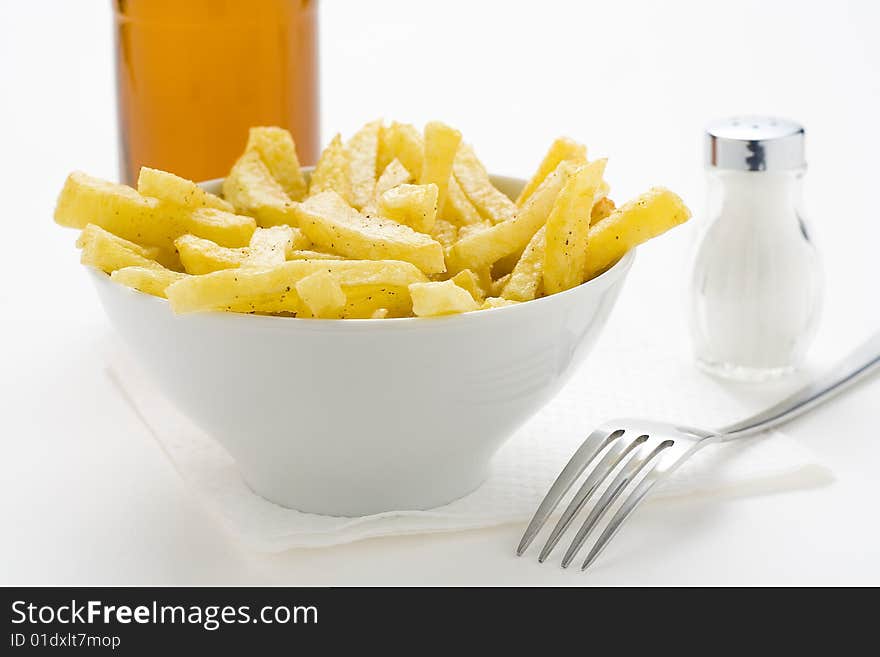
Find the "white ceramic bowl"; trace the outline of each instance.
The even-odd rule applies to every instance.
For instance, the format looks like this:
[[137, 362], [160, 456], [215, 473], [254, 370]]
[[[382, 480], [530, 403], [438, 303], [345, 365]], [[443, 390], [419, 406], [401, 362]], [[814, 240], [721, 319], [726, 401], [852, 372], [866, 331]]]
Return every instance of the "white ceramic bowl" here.
[[[513, 432], [556, 394], [591, 349], [619, 293], [635, 254], [630, 253], [600, 277], [566, 292], [514, 306], [447, 317], [374, 320], [314, 320], [214, 312], [175, 316], [166, 301], [120, 286], [98, 271], [92, 275], [109, 319], [162, 391], [188, 416], [223, 445], [236, 462], [244, 479], [256, 493], [283, 506], [320, 514], [355, 516], [402, 509], [423, 509], [445, 504], [476, 489], [486, 478], [491, 457]], [[515, 195], [523, 181], [495, 176], [494, 181], [506, 194]]]

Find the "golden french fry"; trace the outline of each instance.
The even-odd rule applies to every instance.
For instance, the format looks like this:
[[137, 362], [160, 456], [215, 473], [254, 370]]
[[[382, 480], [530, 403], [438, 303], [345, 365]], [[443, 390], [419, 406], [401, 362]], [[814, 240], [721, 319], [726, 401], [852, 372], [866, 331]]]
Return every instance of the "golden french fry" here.
[[424, 317], [460, 313], [479, 309], [479, 305], [468, 291], [457, 285], [451, 280], [440, 282], [414, 283], [409, 285], [409, 291], [412, 298], [413, 312], [416, 316]]
[[377, 171], [383, 171], [393, 159], [398, 159], [417, 181], [421, 176], [424, 156], [424, 141], [420, 132], [413, 125], [394, 122], [389, 126], [384, 128], [380, 133], [379, 150], [377, 160]]
[[494, 297], [501, 297], [503, 289], [506, 286], [512, 275], [509, 273], [494, 281], [493, 280], [489, 287], [490, 295]]
[[274, 179], [269, 170], [256, 151], [246, 151], [233, 166], [223, 184], [223, 194], [235, 207], [239, 212], [255, 217], [259, 225], [266, 227], [277, 225], [295, 225], [294, 207], [296, 203], [287, 196], [279, 182]]
[[591, 212], [590, 224], [593, 225], [609, 216], [616, 208], [615, 202], [606, 196], [604, 196], [595, 201]]
[[319, 270], [302, 278], [295, 283], [295, 288], [302, 303], [310, 312], [312, 317], [316, 318], [335, 319], [341, 318], [341, 314], [346, 304], [346, 295], [336, 278], [330, 272]]
[[312, 259], [319, 260], [345, 260], [344, 256], [311, 250], [299, 249], [295, 249], [289, 253], [287, 259], [290, 260], [308, 260]]
[[605, 170], [606, 160], [602, 159], [579, 167], [571, 174], [557, 197], [545, 226], [545, 251], [543, 269], [544, 294], [553, 294], [567, 290], [585, 281], [588, 236], [590, 229], [590, 219], [595, 195]]
[[305, 178], [301, 170], [294, 141], [290, 132], [280, 127], [252, 127], [249, 131], [249, 135], [246, 150], [257, 152], [272, 176], [291, 200], [300, 201], [305, 197], [307, 190]]
[[360, 210], [366, 214], [378, 214], [378, 199], [383, 193], [400, 185], [409, 183], [412, 179], [410, 172], [401, 164], [399, 160], [393, 159], [385, 168], [377, 180], [370, 201]]
[[294, 249], [294, 229], [286, 225], [280, 225], [269, 228], [258, 228], [252, 237], [244, 259], [240, 266], [270, 267], [283, 263]]
[[472, 270], [466, 269], [453, 276], [450, 280], [460, 287], [468, 291], [477, 303], [482, 303], [486, 295], [483, 287], [478, 276]]
[[478, 211], [465, 194], [454, 175], [449, 178], [447, 190], [447, 195], [443, 210], [443, 218], [447, 220], [451, 223], [458, 226], [465, 226], [483, 223], [483, 219]]
[[516, 204], [492, 185], [488, 173], [470, 146], [466, 144], [461, 144], [458, 149], [453, 166], [454, 177], [466, 196], [476, 208], [481, 216], [494, 224], [510, 219], [516, 214]]
[[230, 212], [234, 212], [233, 205], [217, 196], [206, 191], [193, 182], [168, 172], [148, 167], [141, 167], [137, 183], [137, 191], [144, 196], [156, 198], [162, 201], [193, 209], [204, 207]]
[[570, 172], [573, 165], [568, 162], [562, 162], [553, 173], [549, 175], [536, 192], [512, 219], [494, 225], [486, 229], [470, 231], [456, 242], [449, 251], [447, 262], [450, 272], [457, 272], [467, 268], [474, 269], [490, 266], [500, 258], [524, 249], [533, 236], [545, 222], [556, 198]]
[[77, 241], [77, 246], [82, 250], [81, 259], [82, 264], [88, 265], [109, 273], [115, 270], [130, 266], [138, 266], [147, 268], [166, 269], [153, 259], [159, 250], [154, 247], [146, 248], [119, 237], [94, 224], [88, 224], [83, 230]]
[[247, 244], [256, 226], [255, 219], [210, 208], [191, 209], [161, 202], [157, 199], [145, 197], [132, 188], [92, 177], [80, 172], [73, 172], [66, 180], [55, 209], [55, 221], [63, 226], [81, 228], [90, 223], [100, 226], [112, 233], [139, 244], [161, 247], [171, 252], [174, 248], [173, 241], [182, 234], [190, 233], [204, 237], [227, 246], [242, 246]]
[[346, 294], [347, 300], [345, 308], [342, 312], [343, 319], [361, 319], [376, 318], [377, 313], [386, 317], [406, 317], [412, 315], [412, 301], [407, 287], [394, 286], [361, 285], [357, 286], [347, 286], [343, 288]]
[[520, 302], [499, 297], [488, 297], [479, 308], [482, 310], [505, 307], [515, 305]]
[[601, 273], [624, 255], [632, 248], [667, 231], [671, 228], [688, 220], [692, 215], [680, 197], [665, 188], [655, 187], [644, 193], [613, 211], [610, 215], [590, 228], [587, 251], [586, 281]]
[[437, 186], [432, 183], [425, 185], [418, 185], [402, 184], [386, 191], [378, 199], [378, 211], [381, 216], [408, 226], [420, 233], [430, 234], [436, 220], [438, 192]]
[[221, 246], [212, 241], [188, 234], [178, 237], [175, 243], [183, 268], [188, 274], [201, 275], [224, 269], [232, 269], [240, 267], [248, 255], [248, 247], [229, 248]]
[[328, 191], [334, 191], [338, 194], [350, 205], [353, 201], [353, 194], [350, 165], [347, 152], [338, 133], [323, 151], [311, 175], [308, 195], [313, 196]]
[[353, 258], [403, 260], [414, 264], [427, 273], [444, 272], [445, 268], [443, 249], [439, 242], [402, 224], [379, 217], [363, 215], [350, 206], [336, 192], [328, 191], [309, 198], [297, 207], [298, 224], [305, 235], [318, 247]]
[[547, 176], [556, 169], [562, 161], [571, 161], [576, 164], [582, 164], [587, 162], [587, 154], [586, 147], [568, 138], [563, 137], [555, 140], [544, 157], [536, 172], [523, 188], [516, 201], [517, 206], [522, 207], [530, 196], [535, 192]]
[[295, 288], [296, 281], [318, 271], [325, 271], [333, 275], [344, 289], [348, 286], [406, 287], [411, 283], [427, 281], [424, 274], [412, 264], [400, 261], [344, 260], [290, 260], [278, 266], [266, 269], [256, 268], [225, 269], [200, 276], [190, 276], [171, 285], [166, 292], [173, 310], [178, 313], [212, 310], [222, 310], [242, 312], [300, 312], [302, 305]]
[[510, 300], [522, 302], [534, 299], [538, 296], [543, 280], [543, 268], [546, 243], [546, 225], [535, 233], [523, 252], [505, 284], [501, 290], [500, 296]]
[[377, 159], [380, 131], [382, 127], [382, 120], [376, 120], [365, 125], [351, 137], [346, 146], [349, 163], [352, 189], [352, 205], [359, 210], [371, 201], [376, 183]]
[[419, 179], [420, 184], [435, 183], [438, 189], [438, 211], [444, 207], [449, 178], [452, 173], [453, 162], [461, 140], [460, 132], [440, 122], [429, 122], [424, 128], [424, 157], [422, 169]]
[[445, 251], [449, 249], [458, 239], [458, 228], [449, 222], [437, 217], [431, 232], [432, 237], [442, 245]]
[[128, 266], [111, 272], [111, 280], [126, 286], [154, 296], [165, 298], [165, 291], [169, 285], [187, 276], [186, 274], [165, 269], [160, 269], [136, 266]]
[[[300, 252], [311, 244], [299, 229], [284, 225], [256, 229], [247, 247], [231, 248], [223, 247], [211, 241], [191, 235], [183, 235], [174, 242], [184, 269], [187, 273], [195, 275], [205, 274], [224, 269], [231, 269], [243, 266], [267, 266], [278, 264]], [[306, 254], [299, 259], [310, 257]], [[315, 253], [309, 250], [308, 254]]]

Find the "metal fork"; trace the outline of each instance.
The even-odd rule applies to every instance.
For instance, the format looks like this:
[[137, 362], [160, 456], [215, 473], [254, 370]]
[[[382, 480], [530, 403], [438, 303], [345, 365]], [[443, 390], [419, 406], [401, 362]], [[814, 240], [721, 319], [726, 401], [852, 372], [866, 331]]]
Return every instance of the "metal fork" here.
[[579, 513], [605, 481], [617, 470], [616, 475], [588, 514], [562, 560], [562, 567], [568, 567], [610, 508], [629, 486], [632, 490], [608, 522], [583, 563], [582, 571], [590, 566], [652, 489], [703, 447], [758, 433], [782, 424], [821, 404], [867, 375], [880, 365], [880, 331], [824, 375], [767, 410], [729, 426], [714, 431], [642, 419], [620, 419], [607, 422], [594, 430], [575, 453], [551, 487], [525, 531], [517, 549], [518, 557], [524, 553], [565, 495], [592, 463], [596, 462], [556, 524], [538, 557], [539, 562], [545, 561]]

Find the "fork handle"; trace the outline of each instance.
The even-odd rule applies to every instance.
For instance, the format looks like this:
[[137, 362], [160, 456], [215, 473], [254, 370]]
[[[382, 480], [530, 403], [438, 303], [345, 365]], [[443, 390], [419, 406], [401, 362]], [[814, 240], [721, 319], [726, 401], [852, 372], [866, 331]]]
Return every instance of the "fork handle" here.
[[818, 406], [880, 367], [880, 331], [870, 338], [817, 380], [794, 393], [777, 404], [753, 416], [718, 430], [720, 440], [725, 441], [757, 433], [782, 424]]

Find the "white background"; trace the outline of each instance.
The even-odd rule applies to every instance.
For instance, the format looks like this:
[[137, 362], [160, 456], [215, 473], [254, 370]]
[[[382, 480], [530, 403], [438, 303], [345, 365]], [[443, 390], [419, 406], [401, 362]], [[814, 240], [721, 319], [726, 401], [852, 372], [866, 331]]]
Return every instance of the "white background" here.
[[[104, 358], [115, 340], [73, 249], [74, 235], [50, 222], [55, 196], [72, 168], [115, 179], [117, 169], [110, 2], [94, 0], [25, 2], [5, 0], [0, 7], [0, 179], [3, 247], [0, 253], [0, 583], [163, 584], [253, 583], [262, 584], [683, 584], [880, 583], [880, 531], [877, 524], [880, 381], [876, 380], [786, 429], [833, 469], [838, 481], [829, 487], [753, 499], [704, 500], [646, 509], [587, 577], [511, 557], [521, 526], [443, 535], [373, 540], [333, 549], [299, 550], [268, 557], [238, 547], [198, 506], [157, 447], [107, 381]], [[608, 175], [620, 200], [656, 183], [676, 189], [698, 211], [702, 205], [701, 126], [710, 118], [743, 112], [768, 112], [796, 118], [808, 131], [807, 205], [826, 260], [828, 302], [808, 371], [830, 362], [880, 325], [877, 204], [880, 100], [880, 12], [875, 2], [483, 2], [333, 2], [321, 6], [322, 119], [324, 141], [378, 116], [420, 123], [436, 117], [460, 128], [493, 172], [527, 176], [553, 137], [564, 133], [588, 144], [593, 155], [610, 155]], [[680, 313], [686, 266], [661, 259], [687, 232], [658, 241], [654, 257], [638, 262], [625, 295], [645, 276], [669, 275], [669, 312]], [[777, 389], [739, 390], [759, 405], [782, 393]]]

